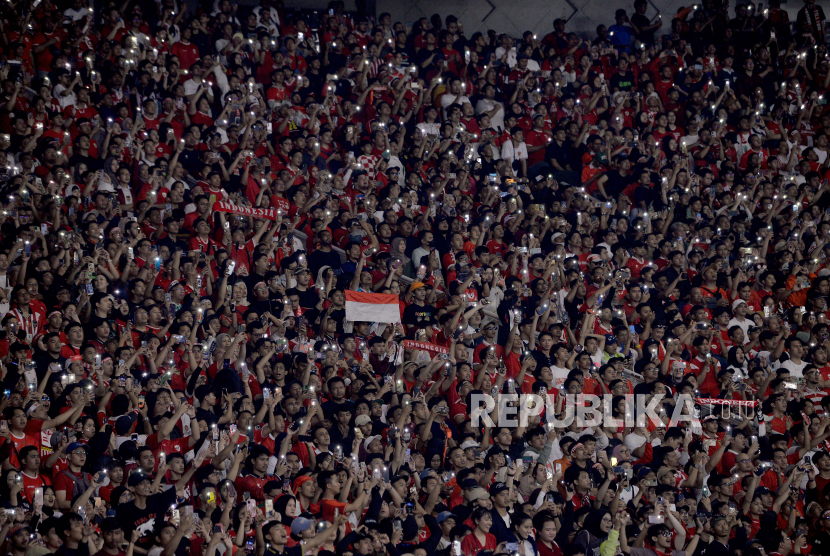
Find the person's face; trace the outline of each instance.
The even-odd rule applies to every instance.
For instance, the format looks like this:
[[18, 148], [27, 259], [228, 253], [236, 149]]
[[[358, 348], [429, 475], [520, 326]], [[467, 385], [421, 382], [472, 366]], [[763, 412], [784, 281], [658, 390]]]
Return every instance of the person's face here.
[[[69, 461], [73, 466], [82, 467], [86, 462], [87, 457], [87, 453], [86, 449], [82, 448], [78, 448], [72, 452], [69, 456]], [[75, 392], [79, 391], [79, 389], [76, 389]]]
[[68, 535], [69, 539], [75, 542], [79, 542], [83, 539], [84, 535], [84, 526], [83, 522], [79, 519], [74, 519], [70, 521], [71, 525]]
[[141, 455], [139, 458], [139, 465], [145, 470], [153, 470], [155, 466], [155, 458], [152, 451], [146, 450], [141, 453]]

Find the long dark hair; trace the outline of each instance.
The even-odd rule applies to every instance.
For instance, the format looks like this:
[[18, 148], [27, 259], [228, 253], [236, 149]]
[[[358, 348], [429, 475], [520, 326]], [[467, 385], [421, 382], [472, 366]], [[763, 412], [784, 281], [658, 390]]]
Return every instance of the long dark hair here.
[[513, 516], [511, 520], [511, 526], [514, 534], [521, 540], [526, 540], [519, 535], [519, 527], [526, 521], [531, 520], [531, 517], [525, 513], [521, 512]]

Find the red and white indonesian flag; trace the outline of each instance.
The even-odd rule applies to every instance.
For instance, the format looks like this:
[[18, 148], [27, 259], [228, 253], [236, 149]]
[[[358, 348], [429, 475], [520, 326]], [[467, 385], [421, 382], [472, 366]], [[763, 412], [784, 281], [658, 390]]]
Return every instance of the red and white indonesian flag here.
[[394, 294], [369, 293], [346, 290], [346, 319], [353, 322], [362, 321], [385, 323], [400, 323], [401, 319], [398, 297]]

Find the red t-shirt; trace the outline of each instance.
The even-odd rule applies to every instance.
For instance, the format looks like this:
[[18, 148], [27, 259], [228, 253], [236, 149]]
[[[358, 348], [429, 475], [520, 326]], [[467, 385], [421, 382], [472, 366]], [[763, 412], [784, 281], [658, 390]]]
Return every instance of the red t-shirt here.
[[[22, 437], [18, 438], [12, 433], [10, 433], [10, 439], [12, 446], [9, 457], [9, 462], [15, 469], [20, 469], [19, 451], [28, 446], [40, 447], [40, 443], [37, 437], [24, 433]], [[4, 444], [7, 440], [3, 437]]]
[[[73, 497], [74, 487], [74, 483], [64, 472], [58, 472], [54, 477], [54, 488], [55, 492], [63, 491], [67, 493], [66, 496], [67, 500], [71, 500]], [[85, 476], [91, 482], [91, 475], [87, 473], [81, 472], [80, 474], [74, 473], [70, 470], [65, 470], [69, 473], [73, 473], [77, 477]]]
[[200, 57], [198, 49], [195, 44], [184, 44], [180, 41], [175, 43], [171, 48], [171, 54], [179, 58], [180, 67], [184, 69], [189, 69]]
[[23, 487], [23, 493], [26, 499], [33, 504], [35, 491], [37, 488], [41, 488], [52, 484], [49, 478], [39, 473], [36, 477], [31, 477], [24, 472], [20, 473], [22, 479]]
[[498, 544], [495, 536], [490, 533], [485, 533], [485, 543], [481, 544], [474, 533], [466, 536], [462, 542], [462, 551], [465, 556], [474, 556], [481, 551], [494, 551]]

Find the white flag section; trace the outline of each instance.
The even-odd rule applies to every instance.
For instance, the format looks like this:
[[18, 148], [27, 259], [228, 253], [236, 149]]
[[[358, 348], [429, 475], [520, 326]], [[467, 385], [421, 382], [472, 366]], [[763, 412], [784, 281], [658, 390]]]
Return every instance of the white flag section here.
[[398, 296], [391, 294], [368, 293], [346, 290], [346, 302], [345, 306], [346, 314], [346, 319], [353, 322], [362, 321], [385, 323], [400, 323], [401, 319]]

